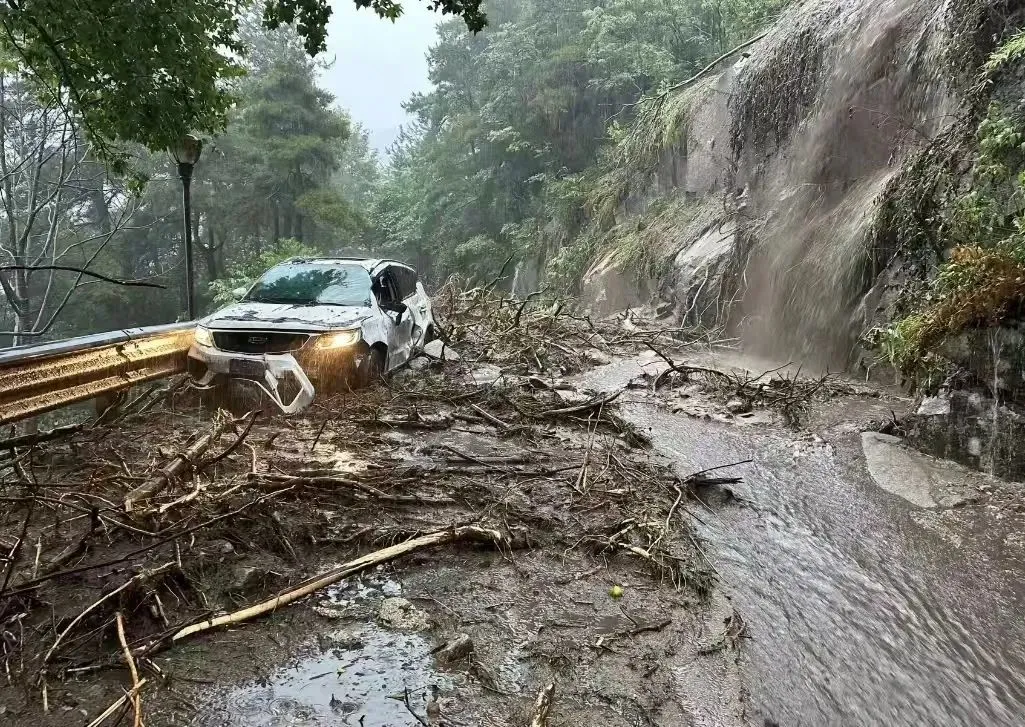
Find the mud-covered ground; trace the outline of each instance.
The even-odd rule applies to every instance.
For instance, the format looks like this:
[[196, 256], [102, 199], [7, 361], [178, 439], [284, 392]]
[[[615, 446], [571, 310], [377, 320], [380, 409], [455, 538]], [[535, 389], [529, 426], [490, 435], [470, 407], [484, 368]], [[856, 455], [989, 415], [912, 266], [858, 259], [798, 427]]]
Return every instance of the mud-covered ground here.
[[[651, 451], [647, 436], [620, 417], [615, 397], [565, 382], [565, 376], [639, 348], [638, 340], [663, 335], [616, 323], [602, 329], [508, 306], [485, 320], [469, 320], [451, 333], [467, 360], [450, 351], [423, 358], [386, 384], [319, 401], [299, 418], [212, 409], [209, 398], [174, 384], [145, 398], [125, 397], [123, 410], [44, 442], [19, 441], [0, 461], [8, 506], [0, 535], [9, 556], [2, 596], [3, 655], [0, 718], [26, 725], [89, 723], [121, 699], [103, 723], [133, 723], [137, 706], [147, 724], [419, 724], [526, 724], [541, 688], [556, 683], [548, 724], [682, 724], [712, 716], [743, 724], [745, 707], [735, 668], [744, 623], [720, 593], [688, 519], [696, 491], [720, 489], [722, 473], [683, 475]], [[453, 532], [453, 539], [366, 569], [256, 619], [244, 611], [339, 565], [413, 537]], [[182, 629], [217, 616], [242, 612], [237, 622], [191, 636]], [[459, 538], [468, 525], [493, 535]], [[501, 352], [485, 344], [500, 331]]]
[[[844, 540], [857, 526], [899, 549], [932, 537], [958, 548], [967, 539], [1005, 549], [1021, 503], [1020, 490], [912, 453], [892, 437], [910, 401], [848, 382], [747, 361], [746, 371], [731, 352], [684, 344], [694, 334], [627, 319], [596, 325], [502, 304], [489, 314], [454, 316], [453, 350], [421, 359], [384, 385], [323, 400], [297, 418], [216, 411], [198, 393], [172, 386], [166, 395], [125, 399], [124, 410], [74, 432], [0, 455], [7, 507], [0, 538], [11, 562], [3, 591], [0, 725], [90, 724], [143, 678], [138, 707], [148, 725], [528, 725], [540, 690], [555, 683], [548, 725], [725, 725], [877, 722], [896, 693], [913, 714], [929, 714], [930, 668], [948, 674], [949, 633], [974, 634], [964, 618], [923, 633], [888, 622], [895, 609], [929, 625], [947, 585], [915, 578], [933, 572], [906, 554], [885, 567], [914, 598], [873, 612], [859, 595], [868, 582], [882, 604], [892, 602], [892, 588], [875, 570], [849, 569], [877, 545]], [[410, 539], [443, 531], [452, 541], [413, 551], [321, 587], [310, 595], [250, 619], [244, 610], [348, 562]], [[856, 624], [872, 624], [870, 638], [890, 644], [913, 638], [924, 672], [886, 649], [846, 652], [863, 638]], [[911, 508], [893, 524], [876, 512], [876, 494], [855, 507], [863, 471], [880, 493]], [[125, 496], [191, 451], [187, 465], [126, 513]], [[882, 665], [893, 682], [881, 692], [859, 675], [861, 663]], [[188, 636], [182, 628], [224, 614], [238, 614], [237, 622]], [[127, 699], [101, 723], [135, 723], [135, 700]], [[973, 702], [954, 671], [947, 711]], [[831, 515], [817, 500], [841, 493]], [[220, 431], [200, 453], [202, 437]]]

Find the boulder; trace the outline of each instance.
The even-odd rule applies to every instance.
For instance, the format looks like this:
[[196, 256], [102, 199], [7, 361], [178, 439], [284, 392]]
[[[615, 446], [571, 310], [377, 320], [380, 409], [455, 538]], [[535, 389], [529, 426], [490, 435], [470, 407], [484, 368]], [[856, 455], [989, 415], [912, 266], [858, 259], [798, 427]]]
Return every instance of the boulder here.
[[700, 324], [713, 327], [723, 322], [733, 283], [731, 273], [735, 266], [737, 229], [735, 221], [713, 222], [690, 244], [679, 252], [674, 259], [668, 285], [676, 302], [677, 317], [685, 323]]

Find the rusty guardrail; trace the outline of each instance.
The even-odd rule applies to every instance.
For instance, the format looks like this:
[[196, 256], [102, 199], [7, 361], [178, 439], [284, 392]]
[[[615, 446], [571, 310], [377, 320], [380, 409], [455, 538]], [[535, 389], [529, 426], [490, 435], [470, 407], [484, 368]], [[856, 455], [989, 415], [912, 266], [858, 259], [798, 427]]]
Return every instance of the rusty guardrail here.
[[178, 323], [167, 325], [128, 329], [49, 343], [0, 350], [0, 424], [5, 424], [127, 388], [136, 384], [168, 377], [185, 371], [188, 351], [193, 339], [194, 323]]

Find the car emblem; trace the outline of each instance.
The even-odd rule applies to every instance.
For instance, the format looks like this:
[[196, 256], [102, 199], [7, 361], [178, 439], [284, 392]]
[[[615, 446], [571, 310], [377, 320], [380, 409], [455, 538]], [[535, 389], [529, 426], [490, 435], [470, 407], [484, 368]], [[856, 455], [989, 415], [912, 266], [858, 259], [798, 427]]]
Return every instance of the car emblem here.
[[250, 336], [247, 341], [251, 344], [266, 344], [269, 339], [265, 336]]

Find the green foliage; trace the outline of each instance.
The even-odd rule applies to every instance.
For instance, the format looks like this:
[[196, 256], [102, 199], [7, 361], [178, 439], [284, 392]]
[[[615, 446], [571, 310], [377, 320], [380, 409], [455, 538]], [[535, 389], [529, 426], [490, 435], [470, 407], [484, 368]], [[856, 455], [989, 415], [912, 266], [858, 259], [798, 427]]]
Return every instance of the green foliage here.
[[600, 247], [601, 232], [615, 224], [615, 213], [630, 192], [642, 189], [665, 152], [685, 146], [689, 107], [704, 84], [662, 95], [658, 92], [682, 81], [751, 34], [785, 3], [781, 0], [606, 0], [564, 0], [558, 3], [512, 0], [492, 6], [488, 31], [472, 37], [454, 23], [443, 24], [428, 58], [432, 90], [414, 96], [406, 106], [418, 119], [397, 145], [371, 215], [378, 244], [441, 277], [471, 266], [482, 274], [511, 255], [546, 260], [549, 282], [568, 290], [575, 287], [584, 268]]
[[1021, 118], [993, 105], [977, 128], [976, 139], [977, 152], [971, 172], [969, 191], [950, 201], [942, 213], [944, 226], [956, 243], [947, 262], [940, 266], [927, 294], [909, 315], [884, 332], [880, 345], [884, 354], [898, 368], [916, 376], [921, 381], [930, 379], [936, 359], [935, 351], [947, 340], [969, 328], [997, 325], [1006, 318], [1020, 315], [1025, 305], [1025, 138]]
[[1025, 31], [1019, 31], [996, 48], [983, 66], [983, 75], [988, 78], [993, 76], [1003, 68], [1025, 57]]
[[715, 79], [708, 79], [681, 90], [664, 93], [641, 103], [634, 122], [627, 132], [617, 134], [619, 140], [606, 154], [599, 168], [605, 171], [590, 193], [588, 204], [599, 226], [608, 227], [614, 224], [618, 206], [634, 191], [640, 191], [649, 181], [653, 170], [666, 153], [674, 148], [686, 155], [688, 119], [693, 104]]
[[[244, 22], [253, 4], [250, 0], [41, 0], [6, 3], [0, 11], [0, 50], [7, 61], [30, 73], [40, 93], [46, 98], [64, 100], [81, 116], [84, 127], [98, 151], [120, 171], [127, 169], [127, 154], [119, 145], [125, 142], [139, 143], [153, 150], [165, 150], [186, 133], [216, 134], [224, 129], [234, 99], [225, 81], [240, 76], [249, 47], [244, 40]], [[263, 0], [263, 21], [270, 30], [289, 23], [311, 56], [323, 51], [331, 8], [327, 0]], [[486, 21], [478, 0], [429, 0], [428, 7], [460, 16], [473, 31], [482, 29]], [[403, 7], [392, 0], [355, 0], [358, 7], [370, 7], [383, 17], [396, 18]]]
[[703, 206], [681, 195], [671, 198], [661, 198], [652, 203], [644, 214], [629, 219], [611, 229], [604, 235], [602, 248], [615, 254], [619, 263], [626, 269], [632, 270], [643, 279], [660, 280], [668, 271], [669, 265], [680, 249], [682, 234], [701, 212]]
[[235, 262], [231, 276], [209, 282], [210, 292], [215, 306], [220, 307], [237, 302], [240, 298], [235, 291], [244, 288], [248, 290], [265, 271], [279, 263], [294, 257], [310, 257], [318, 255], [318, 251], [294, 239], [288, 238], [277, 241], [270, 249]]

